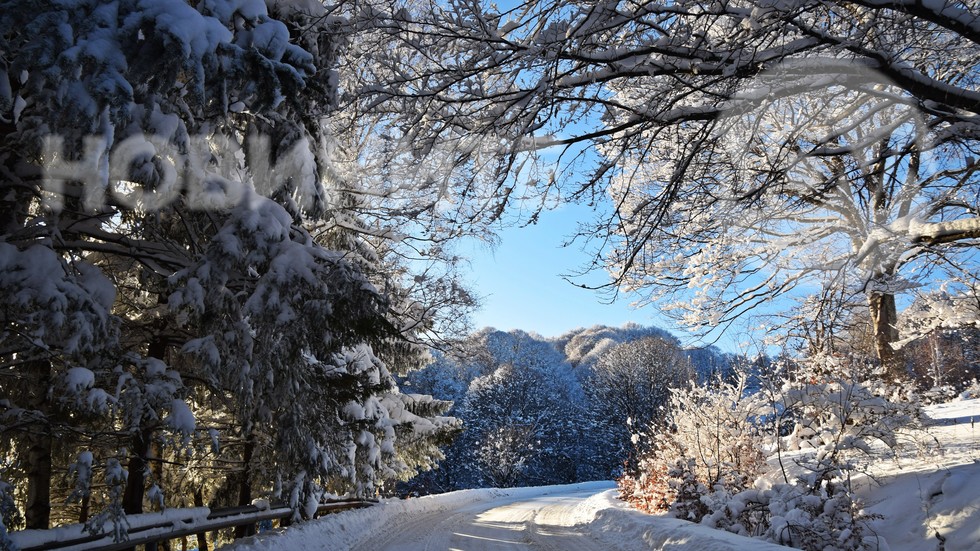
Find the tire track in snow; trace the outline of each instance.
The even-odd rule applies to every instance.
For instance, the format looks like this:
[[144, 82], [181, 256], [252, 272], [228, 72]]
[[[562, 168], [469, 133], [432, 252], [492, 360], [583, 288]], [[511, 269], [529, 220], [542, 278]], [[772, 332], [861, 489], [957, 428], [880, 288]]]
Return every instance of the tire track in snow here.
[[555, 503], [544, 506], [537, 511], [529, 530], [534, 547], [543, 551], [579, 551], [612, 550], [616, 549], [595, 540], [583, 530], [579, 517], [580, 513], [579, 508], [584, 500], [594, 494], [593, 492], [573, 496], [558, 498]]
[[606, 551], [610, 547], [595, 541], [575, 527], [576, 505], [597, 492], [579, 490], [573, 493], [547, 496], [513, 497], [469, 505], [456, 512], [441, 511], [422, 515], [362, 542], [358, 549], [384, 551], [502, 551], [506, 550], [575, 551]]

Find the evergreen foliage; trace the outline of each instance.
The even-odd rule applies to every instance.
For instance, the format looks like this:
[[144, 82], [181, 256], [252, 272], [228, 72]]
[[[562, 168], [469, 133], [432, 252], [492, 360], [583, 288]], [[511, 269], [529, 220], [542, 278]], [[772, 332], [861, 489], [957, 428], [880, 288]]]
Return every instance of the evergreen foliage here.
[[[432, 465], [457, 422], [443, 415], [449, 404], [401, 394], [389, 370], [413, 370], [427, 359], [419, 335], [433, 328], [439, 309], [451, 307], [459, 319], [471, 303], [463, 288], [428, 296], [420, 290], [454, 285], [451, 274], [426, 287], [387, 245], [391, 237], [358, 217], [379, 216], [384, 205], [365, 210], [333, 171], [327, 119], [336, 109], [339, 20], [314, 3], [215, 0], [204, 1], [0, 1], [0, 259], [0, 366], [0, 429], [5, 522], [35, 528], [80, 521], [95, 529], [111, 521], [118, 539], [125, 538], [125, 515], [191, 503], [218, 505], [245, 504], [260, 496], [282, 498], [303, 518], [325, 494], [373, 495], [386, 484]], [[398, 225], [411, 215], [389, 210], [388, 223]]]

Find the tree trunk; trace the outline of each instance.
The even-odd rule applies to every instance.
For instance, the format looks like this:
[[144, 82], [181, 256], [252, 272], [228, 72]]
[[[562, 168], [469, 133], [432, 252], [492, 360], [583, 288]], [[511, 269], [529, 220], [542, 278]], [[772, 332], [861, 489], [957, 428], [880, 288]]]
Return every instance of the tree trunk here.
[[126, 486], [123, 498], [123, 508], [126, 515], [143, 513], [143, 502], [147, 463], [147, 458], [149, 451], [149, 442], [152, 432], [147, 429], [143, 429], [133, 436], [131, 456], [128, 465], [128, 474]]
[[46, 426], [28, 436], [27, 471], [27, 494], [25, 510], [26, 529], [49, 529], [51, 508], [50, 501], [50, 483], [52, 471], [51, 445], [52, 440]]
[[869, 305], [875, 348], [879, 360], [883, 367], [886, 378], [890, 380], [903, 379], [906, 374], [902, 353], [891, 346], [899, 340], [897, 325], [897, 312], [894, 293], [869, 293]]
[[[149, 443], [152, 436], [152, 430], [143, 428], [133, 437], [131, 455], [127, 468], [128, 472], [122, 503], [125, 515], [139, 514], [143, 513], [143, 503], [147, 464], [147, 459], [149, 451]], [[136, 551], [136, 546], [123, 550], [126, 551]]]
[[[197, 542], [197, 547], [199, 551], [208, 551], [206, 532], [201, 532], [196, 534]], [[199, 488], [194, 491], [194, 505], [197, 507], [204, 507], [203, 490]]]
[[[32, 426], [27, 437], [27, 462], [26, 466], [27, 492], [25, 508], [25, 521], [27, 529], [48, 529], [50, 523], [51, 501], [50, 497], [52, 466], [52, 438], [50, 432], [50, 426], [45, 416], [40, 422]], [[51, 363], [46, 360], [38, 360], [27, 363], [26, 367], [31, 386], [29, 401], [29, 407], [48, 415], [47, 399], [51, 373]]]
[[[137, 446], [139, 453], [131, 461], [131, 466], [136, 458], [142, 458], [138, 479], [131, 488], [127, 483], [127, 496], [132, 488], [134, 493], [131, 505], [135, 507], [138, 500], [139, 506], [138, 512], [142, 512], [142, 505], [146, 471], [150, 470], [151, 477], [158, 485], [162, 485], [163, 478], [162, 447], [159, 442], [153, 440], [153, 427], [144, 427], [141, 431], [141, 441]], [[147, 356], [161, 361], [165, 361], [166, 349], [166, 343], [164, 339], [158, 337], [151, 340], [148, 346]], [[160, 543], [150, 543], [145, 546], [145, 551], [169, 551], [170, 547], [168, 540]], [[134, 480], [132, 468], [130, 469], [128, 482]], [[125, 509], [128, 515], [130, 513], [129, 509]], [[128, 503], [124, 496], [124, 504]], [[135, 495], [137, 491], [139, 495]]]
[[[254, 442], [252, 436], [246, 436], [244, 441], [243, 460], [244, 467], [239, 488], [239, 506], [249, 505], [252, 501], [251, 494], [251, 462], [254, 451]], [[234, 534], [235, 539], [254, 535], [256, 525], [252, 524], [235, 527]]]
[[83, 524], [87, 522], [90, 514], [90, 509], [91, 497], [89, 491], [82, 496], [80, 505], [79, 520], [79, 524]]

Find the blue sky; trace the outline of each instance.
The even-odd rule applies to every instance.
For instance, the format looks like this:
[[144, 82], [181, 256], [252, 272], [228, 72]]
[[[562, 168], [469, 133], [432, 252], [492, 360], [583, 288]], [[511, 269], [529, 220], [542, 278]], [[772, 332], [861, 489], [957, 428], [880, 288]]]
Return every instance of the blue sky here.
[[[630, 306], [631, 298], [623, 294], [614, 304], [608, 304], [605, 295], [575, 286], [562, 278], [563, 274], [573, 273], [592, 259], [591, 254], [581, 250], [581, 244], [577, 242], [568, 247], [562, 247], [568, 236], [575, 234], [578, 223], [590, 220], [593, 215], [592, 209], [577, 205], [566, 205], [557, 210], [543, 212], [537, 225], [522, 227], [510, 227], [499, 232], [500, 243], [494, 250], [474, 241], [461, 244], [458, 252], [472, 259], [467, 280], [472, 291], [482, 298], [482, 308], [472, 316], [474, 329], [490, 326], [503, 330], [520, 329], [550, 337], [558, 336], [572, 329], [601, 325], [618, 326], [631, 322], [646, 326], [655, 326], [668, 330], [688, 346], [712, 344], [727, 352], [738, 352], [742, 347], [739, 342], [746, 336], [735, 331], [721, 335], [716, 342], [702, 343], [681, 329], [654, 306], [646, 306], [637, 309]], [[596, 272], [587, 280], [592, 284], [608, 281], [604, 272]]]
[[[558, 210], [543, 213], [538, 224], [526, 227], [511, 227], [500, 232], [500, 245], [493, 251], [478, 243], [461, 245], [460, 252], [472, 259], [472, 269], [468, 279], [474, 292], [482, 298], [483, 308], [473, 316], [474, 327], [492, 326], [502, 330], [519, 329], [536, 332], [546, 336], [556, 336], [572, 329], [600, 324], [619, 326], [627, 322], [659, 326], [677, 333], [672, 324], [651, 307], [631, 309], [628, 297], [621, 297], [615, 304], [606, 304], [606, 297], [590, 290], [577, 287], [562, 279], [562, 275], [574, 272], [591, 259], [578, 242], [569, 247], [562, 247], [566, 237], [574, 233], [579, 222], [590, 218], [592, 212], [584, 206], [567, 205]], [[606, 281], [605, 273], [597, 273], [587, 280], [593, 283]]]

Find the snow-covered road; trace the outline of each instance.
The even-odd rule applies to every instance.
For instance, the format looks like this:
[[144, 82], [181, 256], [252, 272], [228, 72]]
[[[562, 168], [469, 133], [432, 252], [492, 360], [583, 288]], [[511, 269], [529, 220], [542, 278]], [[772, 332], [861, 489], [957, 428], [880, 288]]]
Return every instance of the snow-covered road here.
[[583, 525], [577, 522], [583, 502], [597, 493], [597, 489], [573, 488], [543, 496], [523, 497], [506, 496], [492, 501], [475, 503], [453, 512], [433, 512], [414, 518], [411, 522], [396, 529], [386, 531], [362, 543], [359, 548], [383, 551], [451, 550], [468, 551], [525, 550], [531, 549], [549, 551], [585, 551], [606, 550], [608, 546], [592, 539]]
[[571, 485], [527, 488], [468, 490], [404, 500], [383, 500], [379, 505], [365, 509], [334, 514], [280, 531], [269, 532], [222, 547], [220, 551], [448, 551], [494, 551], [517, 550], [554, 551], [646, 551], [655, 550], [684, 551], [778, 551], [786, 548], [664, 516], [647, 515], [631, 509], [617, 498], [613, 482], [591, 482]]

